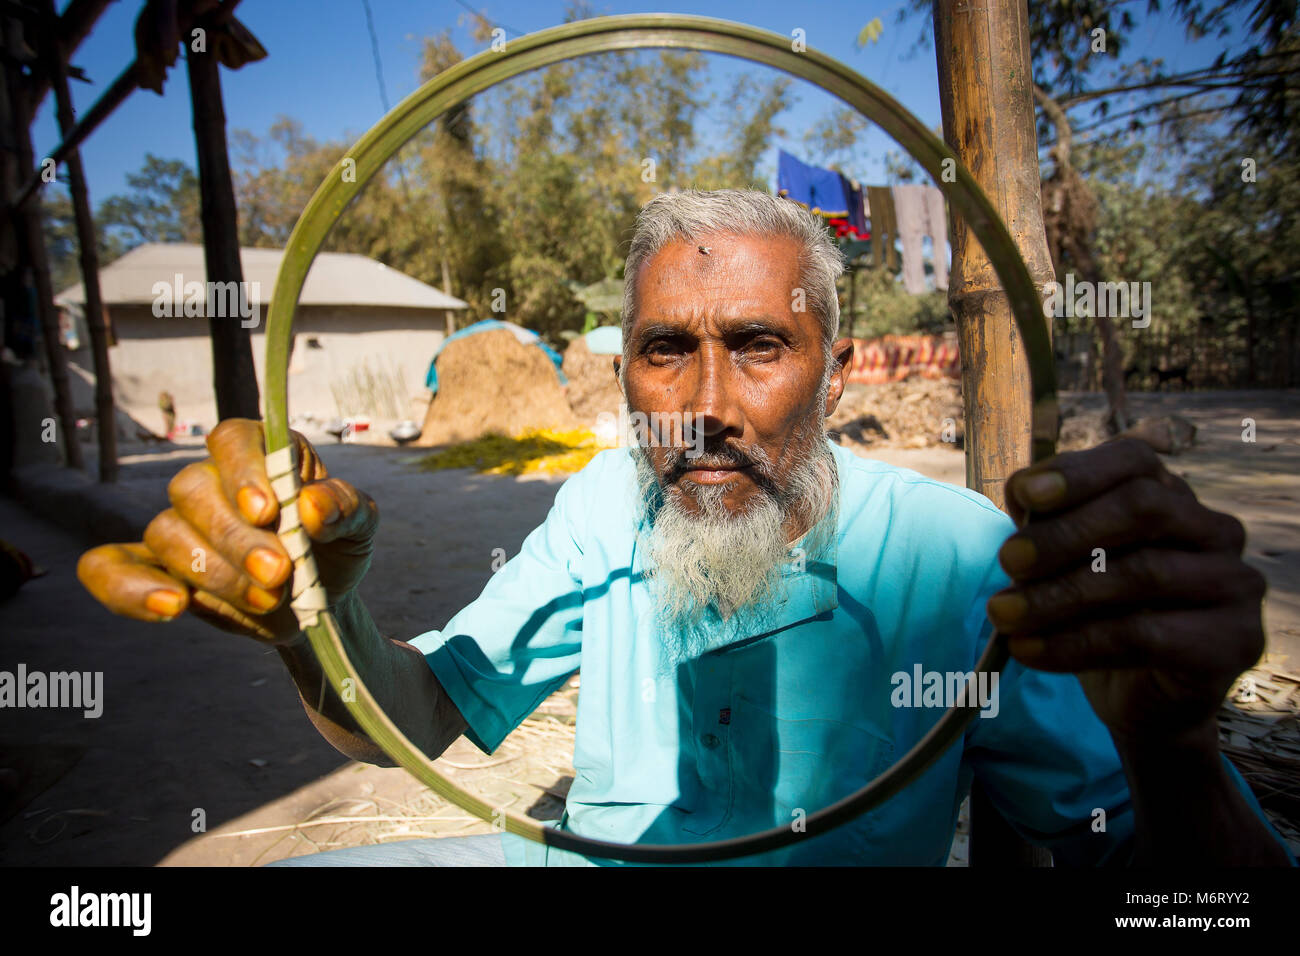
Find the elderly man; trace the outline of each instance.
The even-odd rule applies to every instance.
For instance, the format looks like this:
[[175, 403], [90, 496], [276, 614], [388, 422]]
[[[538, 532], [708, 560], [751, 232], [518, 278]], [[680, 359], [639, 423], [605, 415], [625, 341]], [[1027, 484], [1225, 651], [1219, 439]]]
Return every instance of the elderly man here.
[[[433, 756], [462, 734], [487, 753], [581, 666], [582, 680], [572, 783], [561, 827], [610, 842], [681, 843], [723, 839], [799, 820], [861, 787], [914, 745], [949, 705], [954, 676], [970, 673], [994, 623], [1010, 637], [1014, 659], [999, 680], [978, 685], [981, 714], [956, 746], [901, 795], [838, 829], [743, 863], [942, 864], [948, 856], [960, 803], [977, 777], [1005, 817], [1062, 863], [1286, 864], [1290, 858], [1241, 778], [1218, 752], [1215, 712], [1234, 678], [1262, 652], [1262, 576], [1241, 562], [1242, 525], [1203, 507], [1146, 446], [1126, 440], [1059, 457], [1011, 476], [1006, 497], [1014, 516], [1034, 515], [1021, 531], [983, 496], [843, 452], [823, 430], [844, 389], [852, 342], [837, 340], [839, 254], [820, 223], [795, 204], [760, 193], [724, 191], [660, 195], [641, 212], [627, 261], [623, 357], [614, 364], [630, 410], [655, 424], [632, 447], [604, 452], [560, 489], [550, 514], [475, 600], [445, 625], [405, 643], [381, 637], [355, 591], [368, 565], [378, 511], [369, 497], [327, 472], [300, 435], [301, 513], [353, 663], [390, 717]], [[80, 580], [110, 610], [144, 620], [168, 620], [185, 610], [277, 646], [320, 733], [348, 757], [387, 763], [332, 694], [286, 603], [290, 561], [273, 532], [277, 515], [256, 422], [230, 420], [210, 434], [211, 459], [184, 468], [169, 486], [173, 506], [150, 525], [142, 542], [93, 549], [79, 563]], [[311, 863], [599, 863], [502, 835], [323, 853]], [[191, 571], [193, 547], [221, 557]]]

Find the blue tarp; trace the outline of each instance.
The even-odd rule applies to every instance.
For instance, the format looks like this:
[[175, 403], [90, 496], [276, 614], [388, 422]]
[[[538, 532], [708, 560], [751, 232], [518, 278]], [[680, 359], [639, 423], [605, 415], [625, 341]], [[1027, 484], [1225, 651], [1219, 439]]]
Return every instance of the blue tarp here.
[[561, 384], [567, 384], [567, 378], [562, 371], [562, 356], [544, 342], [537, 334], [514, 323], [490, 319], [485, 319], [466, 327], [445, 338], [440, 344], [431, 361], [426, 378], [426, 387], [436, 394], [438, 389], [436, 362], [439, 355], [449, 342], [466, 336], [496, 329], [504, 329], [512, 332], [521, 344], [537, 346], [542, 349], [553, 364]]

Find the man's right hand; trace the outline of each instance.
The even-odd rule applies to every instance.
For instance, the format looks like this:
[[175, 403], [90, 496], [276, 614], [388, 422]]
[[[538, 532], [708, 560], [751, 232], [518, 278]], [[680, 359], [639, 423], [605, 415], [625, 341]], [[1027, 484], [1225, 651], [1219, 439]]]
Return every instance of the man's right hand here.
[[[78, 579], [96, 599], [114, 613], [144, 621], [169, 621], [187, 609], [217, 627], [274, 644], [295, 643], [301, 630], [289, 604], [293, 564], [275, 532], [280, 510], [266, 473], [262, 423], [246, 419], [227, 419], [218, 424], [206, 439], [211, 458], [184, 467], [167, 486], [171, 505], [150, 523], [141, 542], [103, 545], [83, 553], [77, 568]], [[379, 514], [372, 498], [340, 479], [330, 477], [311, 444], [299, 433], [291, 431], [302, 487], [298, 505], [303, 529], [311, 539], [316, 563], [331, 606], [359, 583], [369, 566]]]

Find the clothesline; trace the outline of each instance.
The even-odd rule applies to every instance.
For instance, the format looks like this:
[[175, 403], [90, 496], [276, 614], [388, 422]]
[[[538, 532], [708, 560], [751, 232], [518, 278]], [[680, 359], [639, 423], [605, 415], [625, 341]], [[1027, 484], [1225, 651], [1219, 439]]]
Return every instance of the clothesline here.
[[926, 292], [923, 240], [927, 235], [931, 239], [933, 268], [936, 290], [946, 290], [948, 286], [948, 229], [943, 192], [933, 186], [914, 184], [892, 186], [864, 186], [837, 171], [809, 165], [781, 149], [778, 155], [778, 195], [799, 203], [825, 219], [838, 238], [850, 241], [871, 241], [873, 264], [898, 269], [899, 261], [895, 242], [902, 241], [902, 281], [908, 293], [919, 294]]

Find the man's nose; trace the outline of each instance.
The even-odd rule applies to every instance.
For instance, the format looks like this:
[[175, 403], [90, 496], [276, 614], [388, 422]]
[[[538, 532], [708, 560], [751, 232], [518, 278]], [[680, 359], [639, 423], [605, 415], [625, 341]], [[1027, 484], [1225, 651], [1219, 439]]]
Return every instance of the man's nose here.
[[694, 380], [694, 391], [686, 405], [686, 441], [700, 441], [743, 431], [743, 414], [738, 403], [734, 386], [729, 351], [723, 346], [705, 346], [698, 349]]

